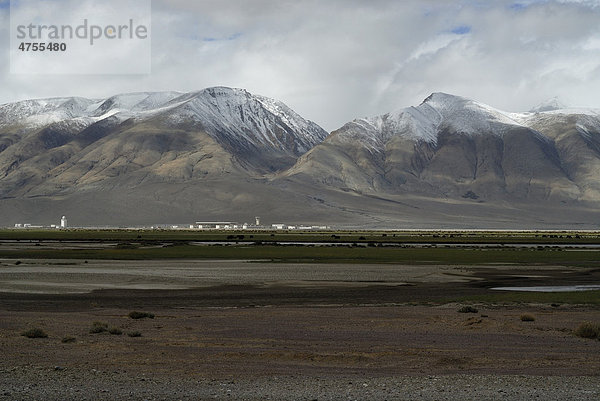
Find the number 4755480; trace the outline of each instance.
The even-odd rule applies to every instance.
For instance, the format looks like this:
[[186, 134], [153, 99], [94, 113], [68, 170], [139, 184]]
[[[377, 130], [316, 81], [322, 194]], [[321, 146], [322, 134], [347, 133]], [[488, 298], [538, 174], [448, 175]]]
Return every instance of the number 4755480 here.
[[30, 42], [21, 42], [18, 48], [19, 50], [24, 51], [42, 52], [47, 51], [59, 51], [64, 52], [67, 48], [66, 43], [50, 42], [46, 43]]

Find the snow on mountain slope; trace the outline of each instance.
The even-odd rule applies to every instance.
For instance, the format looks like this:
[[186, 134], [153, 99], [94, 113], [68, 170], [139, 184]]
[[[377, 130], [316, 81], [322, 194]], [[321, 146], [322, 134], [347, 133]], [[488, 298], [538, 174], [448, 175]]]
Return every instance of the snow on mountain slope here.
[[253, 95], [242, 89], [235, 89], [223, 87], [216, 87], [184, 95], [174, 99], [159, 110], [154, 110], [155, 114], [164, 113], [166, 120], [175, 125], [190, 122], [199, 124], [210, 134], [217, 139], [224, 135], [234, 141], [241, 141], [260, 147], [272, 147], [282, 150], [294, 149], [294, 153], [299, 155], [307, 151], [326, 137], [327, 133], [320, 127], [314, 123], [304, 119], [284, 104], [269, 98]]
[[550, 111], [565, 109], [568, 107], [559, 101], [558, 97], [554, 97], [552, 98], [547, 100], [539, 104], [530, 110], [530, 112], [535, 113]]
[[294, 164], [298, 157], [323, 140], [328, 135], [322, 128], [304, 119], [282, 103], [265, 97], [253, 95], [244, 90], [218, 87], [189, 93], [171, 92], [149, 92], [122, 94], [99, 100], [76, 98], [43, 99], [0, 105], [0, 195], [53, 194], [63, 189], [99, 185], [109, 178], [127, 186], [143, 181], [183, 180], [193, 178], [219, 177], [230, 174], [238, 177], [258, 177], [283, 170]]
[[473, 134], [495, 132], [504, 125], [513, 126], [520, 124], [516, 121], [521, 115], [516, 113], [507, 113], [494, 108], [485, 104], [474, 101], [466, 98], [440, 93], [434, 93], [426, 99], [421, 106], [429, 106], [439, 113], [441, 118], [441, 122], [458, 133]]
[[253, 95], [242, 89], [216, 87], [188, 93], [174, 92], [146, 92], [121, 94], [102, 100], [78, 98], [59, 98], [32, 100], [0, 105], [0, 127], [18, 124], [28, 128], [38, 128], [57, 123], [81, 128], [110, 117], [116, 118], [121, 121], [131, 118], [138, 122], [158, 117], [172, 125], [192, 122], [218, 140], [224, 135], [229, 143], [236, 142], [262, 147], [273, 147], [284, 151], [291, 150], [293, 154], [302, 154], [324, 139], [328, 135], [323, 129], [314, 123], [304, 119], [284, 104], [280, 102], [266, 97]]
[[[438, 212], [435, 223], [449, 219], [487, 227], [490, 217], [502, 212], [502, 224], [520, 223], [534, 211], [538, 220], [550, 226], [549, 215], [571, 226], [573, 218], [556, 210], [580, 210], [583, 222], [592, 221], [589, 210], [600, 211], [600, 120], [598, 111], [563, 109], [513, 114], [461, 97], [436, 92], [420, 104], [376, 117], [353, 120], [328, 136], [319, 126], [299, 116], [283, 103], [238, 89], [218, 87], [192, 92], [148, 92], [116, 95], [106, 99], [59, 98], [34, 100], [0, 105], [0, 202], [7, 222], [31, 221], [29, 209], [48, 219], [63, 209], [80, 215], [80, 221], [106, 223], [106, 215], [113, 219], [107, 224], [146, 224], [160, 217], [167, 221], [184, 221], [197, 212], [202, 219], [232, 219], [231, 213], [258, 215], [278, 209], [285, 219], [301, 211], [307, 218], [335, 222], [342, 216], [367, 219], [372, 225], [395, 218], [400, 225]], [[49, 202], [43, 212], [39, 212], [41, 201]], [[471, 219], [476, 208], [480, 221]]]
[[94, 109], [92, 108], [88, 109], [93, 116], [99, 116], [114, 110], [134, 115], [138, 112], [151, 111], [160, 107], [183, 94], [179, 92], [140, 92], [138, 93], [131, 93], [115, 95], [105, 100]]
[[46, 125], [65, 120], [83, 117], [87, 115], [87, 109], [97, 101], [87, 99], [74, 97], [72, 98], [56, 98], [32, 100], [28, 100], [0, 105], [0, 127], [18, 124], [31, 128]]
[[581, 115], [577, 120], [576, 124], [576, 128], [581, 135], [588, 139], [592, 139], [595, 133], [600, 133], [600, 118], [594, 118], [589, 115]]
[[293, 167], [281, 175], [303, 183], [322, 184], [358, 193], [389, 194], [414, 194], [461, 199], [478, 199], [482, 201], [523, 199], [595, 201], [600, 199], [600, 185], [597, 178], [600, 171], [600, 117], [594, 110], [556, 110], [533, 113], [510, 113], [461, 97], [440, 93], [434, 93], [417, 106], [371, 118], [358, 119], [348, 123], [332, 133], [326, 140], [301, 157]]
[[418, 141], [422, 141], [435, 143], [437, 139], [437, 132], [442, 119], [441, 114], [435, 109], [428, 105], [422, 105], [418, 107], [411, 107], [377, 117], [355, 120], [345, 126], [345, 130], [340, 139], [345, 140], [359, 141], [366, 147], [373, 151], [381, 150], [385, 145], [393, 136], [398, 135]]
[[[499, 132], [498, 127], [505, 125], [513, 126], [519, 124], [516, 120], [519, 116], [503, 112], [486, 105], [472, 101], [468, 99], [442, 93], [434, 93], [422, 102], [419, 106], [405, 108], [398, 111], [371, 118], [356, 120], [347, 125], [343, 135], [352, 140], [358, 140], [356, 128], [360, 127], [363, 132], [362, 142], [368, 147], [379, 150], [390, 139], [396, 135], [416, 141], [420, 141], [435, 144], [440, 131], [445, 128], [449, 128], [457, 132], [468, 134], [474, 134], [486, 132]], [[351, 129], [353, 124], [355, 129]]]
[[[446, 129], [457, 133], [470, 135], [485, 134], [502, 136], [506, 131], [517, 127], [532, 129], [540, 119], [555, 120], [561, 116], [569, 115], [576, 115], [580, 117], [582, 127], [593, 126], [600, 115], [600, 110], [588, 109], [565, 109], [550, 107], [550, 103], [542, 105], [539, 111], [518, 113], [506, 112], [485, 104], [462, 97], [441, 93], [433, 93], [418, 106], [405, 108], [397, 111], [374, 117], [354, 120], [338, 131], [336, 140], [345, 141], [358, 141], [373, 151], [381, 151], [386, 143], [395, 135], [418, 142], [422, 141], [436, 145], [439, 133]], [[559, 107], [559, 103], [552, 101], [551, 105]], [[548, 110], [544, 111], [547, 105]]]

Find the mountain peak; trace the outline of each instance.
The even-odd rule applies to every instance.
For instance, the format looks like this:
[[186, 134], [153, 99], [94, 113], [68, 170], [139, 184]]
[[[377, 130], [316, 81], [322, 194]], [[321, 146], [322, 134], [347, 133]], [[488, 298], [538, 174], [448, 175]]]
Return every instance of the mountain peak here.
[[252, 94], [244, 89], [224, 87], [213, 87], [186, 94], [171, 101], [165, 119], [172, 124], [179, 124], [185, 121], [199, 124], [207, 132], [216, 138], [228, 137], [229, 142], [242, 142], [259, 146], [274, 147], [285, 151], [292, 149], [295, 155], [303, 154], [326, 137], [328, 133], [316, 124], [303, 118], [282, 102], [266, 97]]
[[[102, 122], [112, 125], [128, 120], [133, 124], [144, 123], [146, 128], [155, 125], [161, 129], [200, 133], [208, 135], [228, 152], [239, 160], [248, 161], [245, 166], [270, 171], [285, 167], [295, 159], [326, 138], [327, 132], [316, 124], [303, 118], [282, 102], [262, 96], [251, 94], [247, 90], [218, 86], [191, 92], [141, 92], [116, 94], [104, 99], [62, 98], [32, 100], [0, 106], [0, 128], [10, 126], [40, 129], [55, 124], [54, 128], [61, 127], [72, 135], [95, 124]], [[142, 132], [149, 137], [154, 135], [151, 128], [149, 133]]]
[[561, 102], [557, 96], [549, 99], [539, 104], [530, 110], [530, 112], [535, 113], [565, 109], [568, 107], [565, 104]]
[[209, 93], [212, 95], [235, 94], [239, 94], [250, 95], [250, 94], [246, 89], [242, 88], [238, 88], [223, 86], [213, 86], [215, 87], [210, 87], [200, 90], [200, 92], [204, 92]]
[[283, 103], [267, 97], [252, 94], [245, 89], [217, 86], [186, 93], [172, 91], [123, 93], [114, 95], [104, 99], [60, 98], [30, 100], [0, 105], [0, 126], [10, 124], [21, 124], [31, 127], [40, 127], [57, 122], [64, 122], [76, 119], [80, 123], [89, 125], [112, 116], [121, 121], [130, 118], [140, 121], [149, 118], [158, 118], [175, 126], [184, 122], [196, 124], [215, 138], [229, 137], [232, 141], [244, 141], [248, 144], [278, 148], [285, 151], [292, 149], [294, 154], [302, 154], [321, 141], [327, 136], [326, 132], [316, 124], [303, 118]]
[[434, 92], [423, 100], [422, 104], [437, 103], [462, 103], [470, 101], [469, 99], [459, 96], [442, 92]]

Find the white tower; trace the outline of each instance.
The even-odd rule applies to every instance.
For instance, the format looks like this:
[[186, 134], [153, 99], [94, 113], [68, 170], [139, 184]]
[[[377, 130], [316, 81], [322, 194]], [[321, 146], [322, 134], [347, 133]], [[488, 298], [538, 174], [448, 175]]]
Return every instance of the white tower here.
[[60, 227], [64, 229], [65, 228], [67, 228], [67, 220], [66, 216], [62, 216], [61, 219], [60, 223]]
[[260, 226], [260, 217], [255, 217], [255, 220], [256, 226]]

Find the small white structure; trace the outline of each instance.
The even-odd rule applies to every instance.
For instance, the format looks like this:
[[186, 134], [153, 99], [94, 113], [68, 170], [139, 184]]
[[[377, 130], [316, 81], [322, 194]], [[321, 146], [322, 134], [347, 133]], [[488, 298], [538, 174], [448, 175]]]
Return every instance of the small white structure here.
[[234, 222], [223, 222], [215, 221], [213, 222], [195, 222], [196, 227], [199, 229], [232, 229], [236, 227], [236, 223]]
[[60, 224], [60, 228], [64, 229], [67, 228], [67, 220], [66, 216], [62, 216], [61, 219]]
[[272, 228], [276, 230], [283, 230], [287, 228], [288, 227], [284, 224], [279, 223], [275, 224], [272, 224]]
[[256, 226], [260, 226], [260, 217], [256, 216], [258, 217], [255, 217], [255, 224]]

